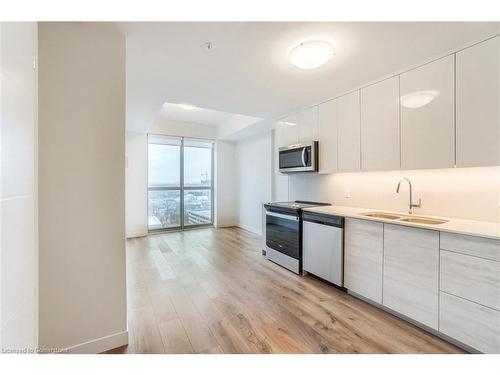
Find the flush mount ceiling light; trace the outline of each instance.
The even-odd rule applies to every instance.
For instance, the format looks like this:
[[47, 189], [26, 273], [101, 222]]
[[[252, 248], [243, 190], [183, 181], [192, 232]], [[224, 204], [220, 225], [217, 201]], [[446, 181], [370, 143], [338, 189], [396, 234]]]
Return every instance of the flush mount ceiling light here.
[[281, 124], [289, 126], [294, 126], [298, 125], [296, 123], [283, 121], [279, 123], [281, 123]]
[[402, 107], [411, 109], [415, 109], [423, 107], [433, 101], [437, 95], [437, 91], [416, 91], [418, 92], [413, 92], [405, 95], [400, 98]]
[[330, 60], [334, 53], [334, 48], [329, 42], [316, 40], [301, 43], [292, 49], [289, 54], [289, 59], [291, 63], [301, 69], [306, 69], [306, 70], [318, 68]]
[[193, 105], [185, 104], [184, 104], [177, 104], [179, 107], [185, 110], [192, 110], [198, 108], [194, 106]]

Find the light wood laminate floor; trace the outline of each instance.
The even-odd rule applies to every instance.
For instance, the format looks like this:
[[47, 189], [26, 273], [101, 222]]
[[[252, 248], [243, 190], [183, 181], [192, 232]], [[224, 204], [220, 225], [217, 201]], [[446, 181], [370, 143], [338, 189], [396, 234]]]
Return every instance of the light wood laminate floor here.
[[461, 353], [459, 349], [397, 318], [312, 277], [296, 275], [265, 259], [261, 253], [261, 241], [259, 237], [238, 228], [207, 228], [182, 232], [152, 235], [127, 241], [127, 278], [129, 337], [130, 345], [116, 349], [111, 353]]

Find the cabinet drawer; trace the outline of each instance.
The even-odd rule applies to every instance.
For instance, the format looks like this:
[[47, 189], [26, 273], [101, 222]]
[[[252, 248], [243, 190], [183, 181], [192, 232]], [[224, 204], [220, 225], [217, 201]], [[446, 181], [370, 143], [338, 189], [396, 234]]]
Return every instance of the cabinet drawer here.
[[446, 293], [440, 292], [440, 324], [439, 331], [451, 337], [484, 353], [500, 353], [500, 312]]
[[441, 280], [440, 289], [445, 292], [473, 301], [492, 308], [500, 310], [500, 262], [485, 259], [457, 253], [441, 250], [440, 267], [440, 272]]
[[500, 261], [500, 240], [490, 239], [472, 236], [441, 232], [440, 247], [442, 249], [475, 256], [493, 260]]

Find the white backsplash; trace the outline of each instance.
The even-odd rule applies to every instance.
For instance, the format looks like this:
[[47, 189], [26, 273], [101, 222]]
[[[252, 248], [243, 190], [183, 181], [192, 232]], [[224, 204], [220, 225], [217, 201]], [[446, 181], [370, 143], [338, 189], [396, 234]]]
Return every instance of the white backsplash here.
[[[412, 181], [414, 201], [422, 198], [422, 208], [415, 208], [415, 214], [423, 214], [486, 221], [500, 221], [500, 167], [484, 167], [480, 168], [468, 168], [429, 170], [410, 170], [400, 171], [344, 173], [327, 175], [313, 174], [295, 174], [289, 176], [289, 200], [306, 200], [328, 202], [337, 205], [406, 212], [408, 203], [408, 183], [402, 183], [400, 193], [396, 193], [397, 182], [403, 177], [407, 177]], [[350, 198], [345, 197], [345, 193], [350, 193]]]

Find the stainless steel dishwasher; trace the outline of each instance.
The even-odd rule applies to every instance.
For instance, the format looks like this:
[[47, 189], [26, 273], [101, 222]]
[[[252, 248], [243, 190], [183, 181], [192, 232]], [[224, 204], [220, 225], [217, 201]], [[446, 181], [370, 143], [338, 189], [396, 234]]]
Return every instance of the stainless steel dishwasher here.
[[338, 286], [343, 288], [344, 253], [343, 243], [344, 217], [328, 215], [310, 212], [303, 212], [303, 270]]

